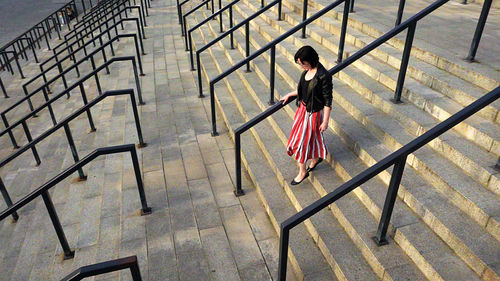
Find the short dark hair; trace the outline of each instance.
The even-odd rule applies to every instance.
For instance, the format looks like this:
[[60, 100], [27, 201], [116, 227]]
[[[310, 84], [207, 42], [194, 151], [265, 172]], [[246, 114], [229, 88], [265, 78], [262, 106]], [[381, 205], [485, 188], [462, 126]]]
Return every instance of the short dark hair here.
[[307, 62], [311, 65], [312, 68], [314, 68], [318, 65], [319, 61], [319, 56], [317, 52], [310, 46], [306, 45], [306, 46], [301, 47], [296, 53], [294, 57], [296, 64], [298, 61], [298, 59], [300, 59], [302, 63]]

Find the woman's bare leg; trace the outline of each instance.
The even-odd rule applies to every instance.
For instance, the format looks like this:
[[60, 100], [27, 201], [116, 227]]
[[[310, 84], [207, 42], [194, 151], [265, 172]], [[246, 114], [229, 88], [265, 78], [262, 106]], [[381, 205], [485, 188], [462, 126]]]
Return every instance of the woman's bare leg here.
[[299, 173], [295, 178], [294, 180], [297, 182], [303, 181], [301, 180], [305, 177], [306, 173], [306, 163], [302, 164], [298, 162], [299, 169]]
[[319, 158], [320, 157], [316, 158], [313, 158], [311, 161], [310, 165], [307, 167], [314, 167], [314, 165], [318, 162]]

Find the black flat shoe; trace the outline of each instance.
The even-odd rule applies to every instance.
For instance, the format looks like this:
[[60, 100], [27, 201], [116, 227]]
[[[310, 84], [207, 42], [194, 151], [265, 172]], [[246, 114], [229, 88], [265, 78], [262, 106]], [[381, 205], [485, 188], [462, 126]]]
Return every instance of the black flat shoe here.
[[307, 171], [306, 173], [302, 180], [298, 182], [294, 179], [291, 181], [291, 185], [297, 185], [299, 184], [310, 175], [309, 174]]
[[320, 163], [324, 160], [321, 158], [320, 157], [313, 167], [309, 167], [307, 168], [307, 172], [313, 171], [319, 163]]

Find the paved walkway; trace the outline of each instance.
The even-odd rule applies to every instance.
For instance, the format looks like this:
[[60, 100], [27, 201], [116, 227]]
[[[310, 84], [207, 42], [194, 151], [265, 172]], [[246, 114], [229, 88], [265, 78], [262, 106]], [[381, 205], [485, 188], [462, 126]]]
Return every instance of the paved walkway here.
[[[461, 60], [467, 56], [481, 10], [482, 5], [474, 4], [463, 5], [457, 2], [450, 1], [419, 22], [416, 31], [414, 44], [439, 55], [443, 54], [446, 57], [450, 57], [456, 60]], [[399, 0], [382, 1], [372, 0], [355, 0], [355, 13], [351, 16], [384, 32], [394, 27], [397, 13]], [[479, 62], [500, 71], [500, 28], [500, 9], [491, 8], [476, 57]], [[403, 20], [407, 19], [436, 1], [428, 0], [420, 1], [406, 1]], [[403, 32], [398, 38], [404, 39], [407, 32]], [[500, 74], [497, 73], [497, 80], [500, 79]]]
[[[198, 99], [194, 75], [189, 66], [176, 16], [175, 0], [156, 0], [152, 1], [145, 45], [147, 55], [143, 57], [145, 75], [141, 80], [145, 105], [140, 107], [140, 118], [147, 147], [138, 150], [148, 201], [154, 212], [148, 216], [139, 216], [137, 211], [140, 206], [129, 156], [111, 155], [95, 161], [83, 170], [90, 176], [86, 182], [75, 183], [68, 179], [53, 189], [52, 196], [71, 247], [76, 250], [75, 258], [64, 261], [42, 200], [34, 202], [20, 212], [21, 219], [15, 224], [6, 219], [0, 223], [0, 280], [57, 280], [82, 265], [130, 255], [138, 255], [143, 280], [269, 280], [277, 275], [278, 237], [247, 176], [243, 180], [247, 195], [237, 198], [233, 195], [234, 181], [234, 149], [225, 127], [218, 129], [221, 135], [215, 138], [210, 136], [208, 117], [209, 99]], [[89, 133], [86, 118], [78, 118], [71, 126], [81, 156], [98, 147], [138, 142], [128, 98], [113, 97], [92, 109], [98, 132]], [[72, 163], [70, 151], [61, 131], [38, 146], [43, 161], [40, 167], [33, 166], [32, 156], [27, 153], [0, 172], [10, 192], [16, 186], [24, 186], [21, 191], [12, 191], [16, 200]], [[114, 65], [109, 76], [100, 75], [104, 91], [134, 87], [133, 72], [126, 65]], [[61, 115], [75, 111], [82, 103], [75, 96], [57, 105]], [[130, 280], [130, 274], [126, 271], [99, 276], [98, 280]], [[121, 42], [116, 55], [126, 55], [131, 45]], [[11, 151], [6, 137], [2, 143], [4, 153]], [[91, 83], [87, 86], [95, 96], [95, 84]]]

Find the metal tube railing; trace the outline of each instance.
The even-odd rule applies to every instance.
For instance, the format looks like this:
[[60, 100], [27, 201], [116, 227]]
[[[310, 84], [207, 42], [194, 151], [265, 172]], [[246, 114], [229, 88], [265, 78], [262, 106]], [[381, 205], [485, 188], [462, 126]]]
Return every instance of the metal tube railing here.
[[185, 37], [185, 50], [188, 51], [188, 39], [186, 35], [186, 27], [187, 25], [186, 20], [187, 16], [188, 16], [196, 11], [202, 7], [206, 4], [210, 2], [212, 0], [205, 0], [190, 10], [185, 14], [182, 16], [183, 18], [182, 22], [183, 24], [181, 28], [181, 35]]
[[[248, 24], [252, 20], [271, 8], [277, 4], [281, 5], [281, 0], [275, 0], [258, 11], [251, 15], [241, 22], [237, 24], [202, 47], [198, 50], [196, 52], [197, 70], [198, 74], [199, 92], [199, 97], [204, 97], [203, 93], [202, 84], [201, 73], [200, 60], [200, 56], [202, 52], [232, 33], [239, 28]], [[281, 12], [278, 15], [278, 20], [281, 20]], [[249, 46], [248, 44], [246, 52], [249, 53]], [[247, 37], [249, 36], [249, 32], [247, 32]], [[344, 1], [346, 0], [341, 0]]]
[[[215, 101], [214, 84], [223, 79], [244, 65], [248, 66], [247, 67], [247, 71], [249, 71], [249, 65], [250, 61], [254, 59], [271, 48], [295, 33], [301, 29], [306, 25], [312, 22], [333, 9], [344, 2], [348, 2], [350, 0], [337, 0], [324, 8], [309, 18], [278, 37], [250, 55], [247, 53], [246, 58], [233, 65], [232, 67], [226, 70], [209, 81], [210, 91], [211, 117], [212, 127], [212, 136], [218, 135], [216, 127], [215, 105]], [[249, 50], [248, 41], [248, 32], [246, 32], [246, 49]], [[274, 99], [274, 90], [272, 91], [270, 101]], [[276, 74], [272, 71], [269, 75], [273, 76]], [[274, 83], [274, 77], [270, 80]], [[198, 72], [200, 72], [200, 67], [198, 67]], [[270, 88], [274, 89], [273, 84]], [[348, 7], [347, 5], [344, 7]]]
[[37, 198], [41, 196], [44, 201], [46, 207], [55, 230], [62, 249], [64, 253], [64, 259], [69, 259], [74, 257], [74, 252], [70, 247], [63, 229], [48, 191], [63, 180], [95, 159], [100, 156], [119, 153], [128, 152], [131, 154], [135, 175], [137, 180], [141, 203], [141, 214], [146, 215], [152, 212], [151, 208], [148, 206], [141, 177], [136, 149], [133, 144], [127, 144], [125, 145], [113, 146], [96, 149], [83, 158], [36, 189], [29, 194], [0, 213], [0, 221], [13, 214], [18, 210]]
[[[99, 29], [100, 33], [103, 27], [100, 25], [87, 30], [85, 29], [77, 32], [68, 38], [63, 42], [53, 48], [53, 53], [56, 55], [69, 48], [69, 46], [74, 46], [76, 42], [76, 44], [80, 44], [80, 42], [83, 42], [84, 38], [88, 37], [89, 35], [93, 37], [93, 33]], [[121, 13], [126, 11], [129, 9], [138, 9], [140, 14], [140, 6], [128, 6], [121, 8], [117, 13], [114, 9], [111, 17], [106, 21], [106, 25], [111, 18], [115, 23], [116, 17], [120, 17], [119, 23], [123, 24], [123, 20], [128, 19], [127, 16], [125, 18], [121, 17]], [[142, 19], [141, 15], [137, 17], [128, 18], [129, 19], [139, 19], [137, 27], [140, 34], [142, 29], [141, 37], [145, 39], [144, 28]], [[68, 42], [72, 39], [76, 40], [72, 43]], [[65, 48], [61, 51], [57, 52], [61, 47]], [[112, 26], [116, 27], [116, 25], [114, 24]], [[115, 32], [117, 32], [115, 27]]]
[[121, 270], [126, 269], [130, 269], [133, 281], [142, 281], [142, 280], [138, 263], [136, 256], [127, 257], [118, 259], [95, 264], [82, 267], [76, 270], [61, 280], [62, 281], [77, 281], [90, 277], [103, 274]]
[[500, 87], [497, 88], [485, 95], [420, 136], [375, 164], [339, 187], [333, 191], [314, 202], [283, 222], [280, 227], [280, 253], [278, 279], [283, 281], [286, 280], [286, 273], [288, 249], [290, 230], [297, 225], [303, 222], [321, 210], [327, 207], [334, 202], [393, 165], [395, 165], [391, 179], [382, 214], [376, 236], [373, 238], [378, 245], [382, 245], [387, 244], [386, 234], [392, 211], [397, 194], [402, 175], [406, 157], [439, 136], [493, 102], [500, 98]]
[[[62, 66], [62, 62], [71, 58], [72, 54], [68, 55], [49, 67], [44, 69], [43, 72], [34, 77], [24, 84], [22, 86], [25, 96], [28, 97], [27, 100], [23, 98], [14, 105], [0, 113], [0, 115], [5, 115], [9, 111], [13, 109], [26, 100], [32, 112], [33, 110], [33, 106], [30, 98], [31, 94], [44, 88], [49, 94], [50, 92], [49, 84], [50, 85], [60, 78], [61, 78], [66, 89], [68, 86], [65, 77], [71, 70], [84, 63], [90, 58], [91, 60], [93, 70], [95, 70], [94, 56], [101, 52], [105, 63], [108, 61], [105, 52], [105, 48], [109, 45], [111, 49], [113, 43], [121, 38], [133, 38], [136, 52], [136, 56], [141, 77], [145, 75], [143, 71], [142, 62], [140, 55], [136, 34], [119, 34], [100, 46], [94, 50], [85, 57], [63, 70]], [[36, 81], [43, 76], [46, 82], [37, 89], [30, 93], [28, 91], [28, 86]], [[58, 66], [59, 74], [53, 77], [49, 80], [47, 80], [46, 73]], [[107, 74], [110, 74], [108, 66], [106, 67]], [[85, 43], [90, 45], [90, 42]]]
[[[138, 37], [142, 53], [142, 55], [145, 55], [143, 42], [142, 39], [142, 34], [140, 30], [139, 19], [137, 18], [123, 18], [125, 19], [121, 19], [116, 23], [112, 25], [103, 32], [96, 37], [100, 37], [99, 38], [103, 36], [110, 30], [115, 27], [119, 24], [123, 22], [132, 21], [136, 23]], [[39, 65], [41, 72], [43, 72], [44, 71], [43, 66], [49, 62], [54, 59], [57, 63], [58, 57], [58, 55], [62, 53], [67, 50], [68, 50], [68, 54], [70, 54], [71, 55], [73, 60], [76, 61], [76, 54], [72, 48], [76, 43], [77, 42], [73, 42], [72, 44], [58, 52], [43, 62]], [[85, 48], [78, 48], [78, 50], [82, 50], [86, 51], [86, 49]], [[76, 69], [79, 77], [79, 71], [77, 66]], [[96, 38], [89, 40], [89, 42], [92, 42]], [[46, 77], [44, 77], [44, 81], [46, 81]], [[88, 45], [89, 44], [85, 44], [84, 46]], [[114, 53], [113, 48], [112, 51]], [[87, 55], [87, 53], [84, 54]]]
[[[131, 61], [133, 69], [136, 82], [137, 92], [139, 104], [144, 104], [142, 98], [141, 90], [137, 71], [137, 67], [133, 56], [127, 56], [123, 57], [115, 57], [111, 59], [107, 62], [97, 68], [55, 96], [48, 100], [37, 108], [27, 114], [19, 120], [11, 124], [8, 123], [4, 113], [0, 114], [1, 117], [6, 129], [0, 132], [0, 137], [8, 133], [15, 148], [18, 146], [12, 133], [13, 129], [35, 115], [43, 109], [47, 107], [51, 111], [51, 104], [53, 103], [63, 96], [68, 94], [72, 90], [78, 87], [80, 89], [85, 81], [95, 76], [95, 74], [104, 69], [111, 64], [115, 62], [122, 61]], [[12, 106], [11, 107], [17, 106], [20, 102], [25, 100], [33, 95], [39, 91], [31, 93], [31, 94]], [[81, 92], [83, 100], [87, 99], [85, 98], [85, 92]], [[55, 126], [57, 123], [55, 119], [52, 119]], [[89, 118], [89, 122], [92, 130], [92, 124]], [[38, 89], [45, 89], [45, 87], [41, 87]], [[135, 105], [135, 98], [134, 103]]]
[[[136, 126], [139, 141], [138, 146], [143, 147], [147, 145], [143, 140], [142, 132], [139, 119], [137, 107], [134, 97], [134, 93], [133, 89], [127, 89], [125, 90], [118, 90], [108, 91], [100, 95], [77, 110], [34, 139], [30, 139], [28, 143], [0, 161], [0, 168], [6, 165], [29, 149], [34, 149], [36, 144], [40, 142], [58, 130], [63, 127], [66, 131], [69, 123], [83, 113], [87, 111], [92, 107], [107, 97], [111, 96], [126, 95], [130, 95], [132, 109], [134, 113], [134, 119]], [[71, 137], [67, 133], [67, 138], [74, 157], [78, 158], [77, 152]], [[79, 175], [81, 180], [85, 178], [82, 171]], [[27, 128], [26, 122], [22, 120], [23, 126]], [[41, 162], [40, 158], [37, 158], [39, 165]], [[75, 159], [75, 162], [80, 161]]]
[[[229, 9], [230, 27], [231, 28], [233, 27], [233, 23], [232, 10], [233, 5], [234, 5], [240, 1], [241, 0], [234, 0], [221, 9], [205, 19], [191, 28], [190, 28], [188, 32], [189, 46], [191, 69], [192, 71], [196, 70], [194, 67], [193, 53], [192, 38], [192, 32], [193, 32], [204, 24], [215, 18], [218, 15]], [[234, 49], [233, 34], [231, 31], [230, 37], [231, 45], [231, 49]]]

